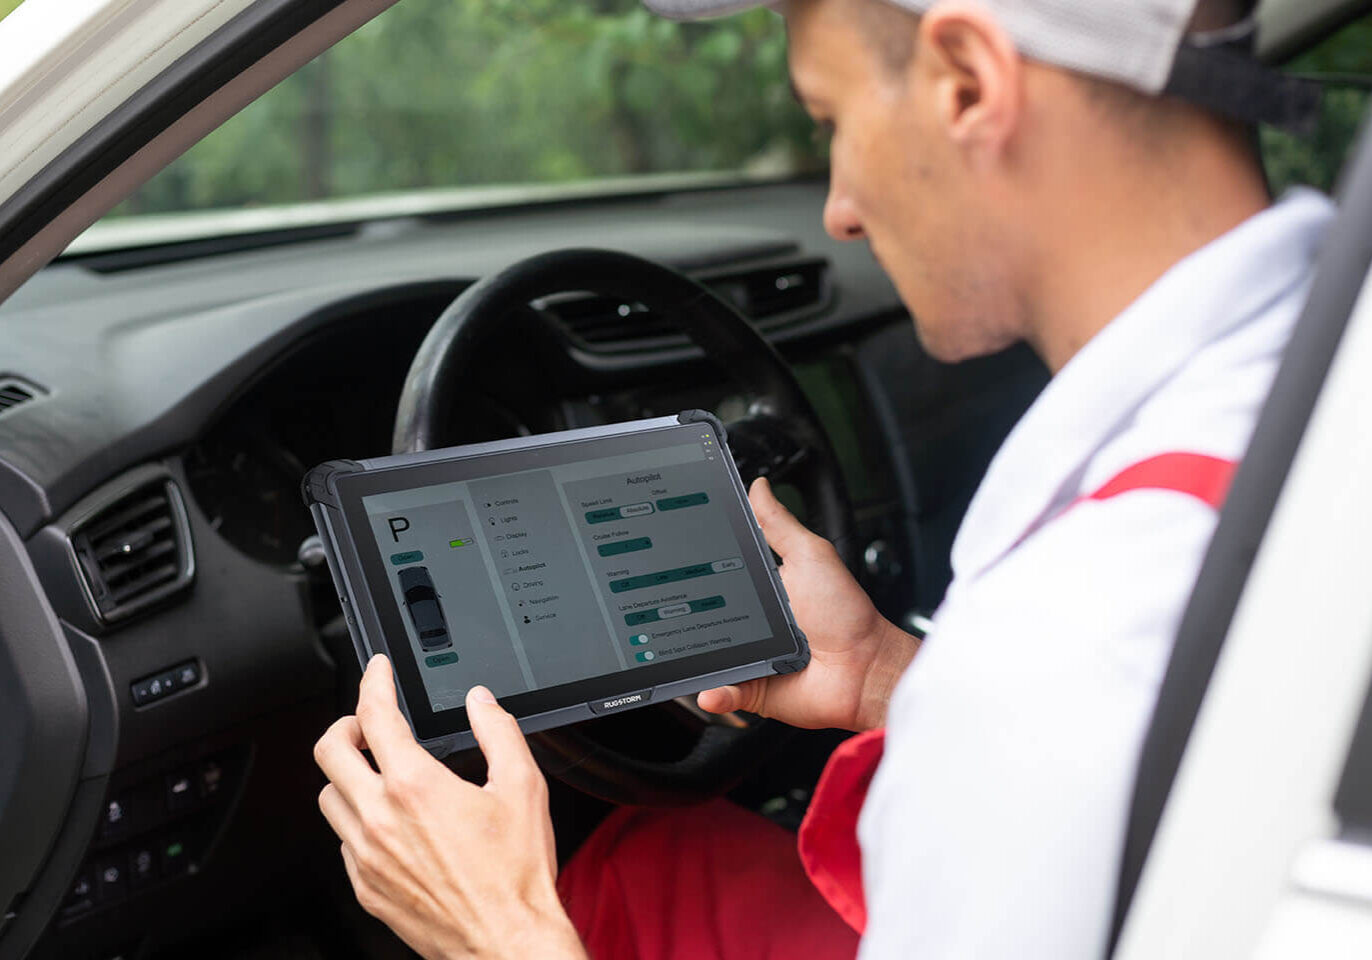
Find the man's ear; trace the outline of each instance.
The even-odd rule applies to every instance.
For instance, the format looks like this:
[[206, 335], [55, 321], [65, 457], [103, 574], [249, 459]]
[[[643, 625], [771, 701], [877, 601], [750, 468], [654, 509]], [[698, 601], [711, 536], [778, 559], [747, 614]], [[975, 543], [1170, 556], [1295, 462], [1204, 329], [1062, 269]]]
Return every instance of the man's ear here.
[[935, 116], [955, 145], [994, 155], [1010, 139], [1021, 117], [1023, 62], [1007, 31], [982, 5], [962, 0], [951, 0], [937, 4], [920, 18], [915, 62], [922, 74], [923, 82], [931, 84]]

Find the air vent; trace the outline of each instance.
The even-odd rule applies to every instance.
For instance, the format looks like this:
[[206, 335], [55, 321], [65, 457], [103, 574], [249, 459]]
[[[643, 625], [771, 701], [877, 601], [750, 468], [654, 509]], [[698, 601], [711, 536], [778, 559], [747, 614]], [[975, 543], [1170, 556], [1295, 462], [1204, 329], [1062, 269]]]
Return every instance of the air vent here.
[[34, 398], [38, 392], [37, 388], [20, 380], [10, 377], [0, 378], [0, 415]]
[[615, 299], [597, 296], [578, 296], [556, 303], [549, 304], [549, 308], [563, 323], [571, 333], [586, 344], [596, 346], [632, 344], [636, 346], [652, 346], [654, 341], [661, 341], [661, 345], [684, 342], [684, 338], [674, 324], [652, 313], [639, 303], [628, 303]]
[[[776, 329], [815, 311], [827, 301], [827, 261], [819, 257], [735, 271], [714, 273], [696, 278], [764, 330]], [[580, 294], [549, 298], [542, 306], [557, 317], [572, 336], [591, 349], [601, 351], [661, 349], [684, 345], [687, 341], [675, 325], [645, 308], [642, 304], [593, 295]]]
[[163, 479], [142, 486], [109, 504], [81, 523], [70, 535], [73, 550], [94, 608], [103, 622], [112, 623], [130, 617], [189, 585], [193, 575], [193, 558], [184, 505], [179, 491], [171, 480]]
[[824, 285], [827, 262], [817, 258], [711, 278], [704, 283], [752, 319], [762, 321], [781, 316], [787, 317], [820, 304], [824, 298]]

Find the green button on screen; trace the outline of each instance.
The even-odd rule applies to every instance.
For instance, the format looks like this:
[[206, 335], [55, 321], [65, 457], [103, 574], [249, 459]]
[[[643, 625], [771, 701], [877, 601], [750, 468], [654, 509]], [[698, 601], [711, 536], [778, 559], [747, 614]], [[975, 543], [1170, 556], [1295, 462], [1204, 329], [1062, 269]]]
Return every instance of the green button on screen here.
[[420, 551], [410, 551], [392, 554], [390, 560], [393, 565], [400, 566], [408, 564], [417, 563], [423, 561], [423, 553]]
[[457, 663], [459, 659], [458, 655], [454, 652], [449, 652], [428, 656], [425, 660], [426, 665], [430, 667], [437, 667], [445, 665]]
[[598, 545], [597, 550], [600, 556], [607, 557], [625, 553], [649, 549], [653, 546], [651, 538], [643, 537], [639, 538], [629, 539]]
[[660, 499], [656, 500], [657, 508], [664, 511], [705, 504], [709, 502], [708, 494], [702, 492]]

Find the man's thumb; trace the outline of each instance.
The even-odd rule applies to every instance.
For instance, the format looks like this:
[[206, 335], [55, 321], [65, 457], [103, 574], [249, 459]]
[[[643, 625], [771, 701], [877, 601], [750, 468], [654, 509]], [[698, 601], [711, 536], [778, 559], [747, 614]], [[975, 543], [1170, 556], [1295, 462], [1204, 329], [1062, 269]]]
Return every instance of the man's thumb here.
[[770, 547], [784, 560], [790, 554], [796, 553], [810, 537], [814, 537], [775, 496], [768, 480], [759, 476], [752, 484], [749, 493], [750, 502], [761, 529]]
[[709, 689], [697, 695], [697, 705], [707, 712], [719, 714], [741, 711], [758, 713], [762, 710], [763, 690], [762, 680], [753, 680], [741, 684]]

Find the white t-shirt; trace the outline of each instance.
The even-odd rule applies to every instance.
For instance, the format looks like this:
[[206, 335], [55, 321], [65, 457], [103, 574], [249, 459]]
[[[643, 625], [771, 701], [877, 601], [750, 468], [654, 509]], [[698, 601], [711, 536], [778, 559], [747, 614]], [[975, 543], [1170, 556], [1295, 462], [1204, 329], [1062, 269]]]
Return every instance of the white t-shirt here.
[[865, 959], [1100, 958], [1106, 945], [1137, 760], [1177, 627], [1217, 519], [1209, 505], [1175, 492], [1146, 490], [1062, 509], [1129, 466], [1159, 453], [1191, 452], [1238, 460], [1244, 451], [1307, 290], [1317, 246], [1334, 209], [1326, 197], [1301, 189], [1179, 262], [1080, 350], [1048, 385], [997, 453], [966, 514], [952, 551], [953, 580], [925, 644], [899, 683], [890, 706], [885, 752], [858, 823], [869, 921], [859, 956]]

